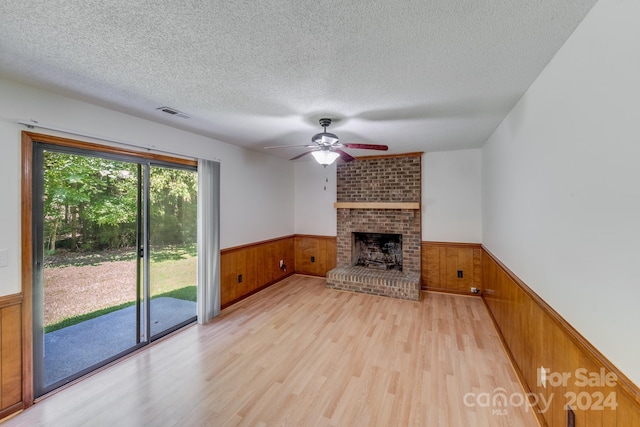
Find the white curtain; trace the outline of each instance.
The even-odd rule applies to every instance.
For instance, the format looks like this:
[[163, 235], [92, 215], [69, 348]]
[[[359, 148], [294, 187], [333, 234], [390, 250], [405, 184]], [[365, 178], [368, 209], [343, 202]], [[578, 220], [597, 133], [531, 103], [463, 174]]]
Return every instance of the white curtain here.
[[213, 161], [199, 159], [198, 164], [198, 235], [197, 239], [198, 249], [198, 308], [197, 315], [198, 323], [203, 324], [208, 322], [220, 313], [220, 241], [219, 237], [220, 225], [220, 163]]

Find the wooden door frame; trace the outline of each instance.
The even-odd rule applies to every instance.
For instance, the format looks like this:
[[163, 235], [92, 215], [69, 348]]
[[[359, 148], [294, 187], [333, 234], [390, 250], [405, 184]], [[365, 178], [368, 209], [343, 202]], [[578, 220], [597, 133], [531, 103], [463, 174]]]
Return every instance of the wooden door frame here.
[[26, 131], [22, 131], [21, 137], [21, 257], [22, 309], [22, 403], [24, 408], [31, 406], [34, 402], [33, 371], [33, 325], [32, 321], [33, 311], [33, 259], [32, 255], [33, 247], [33, 193], [33, 151], [34, 143], [38, 142], [111, 154], [124, 155], [140, 159], [164, 162], [188, 166], [197, 167], [197, 161], [195, 160], [150, 153], [140, 152], [113, 146], [104, 145]]

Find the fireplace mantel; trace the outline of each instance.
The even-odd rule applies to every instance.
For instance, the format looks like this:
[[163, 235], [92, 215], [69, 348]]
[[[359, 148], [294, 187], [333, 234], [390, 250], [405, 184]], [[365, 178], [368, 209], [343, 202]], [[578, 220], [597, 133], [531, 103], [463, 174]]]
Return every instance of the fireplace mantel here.
[[401, 210], [405, 209], [410, 210], [420, 210], [420, 203], [416, 202], [334, 202], [334, 208], [341, 209], [390, 209]]

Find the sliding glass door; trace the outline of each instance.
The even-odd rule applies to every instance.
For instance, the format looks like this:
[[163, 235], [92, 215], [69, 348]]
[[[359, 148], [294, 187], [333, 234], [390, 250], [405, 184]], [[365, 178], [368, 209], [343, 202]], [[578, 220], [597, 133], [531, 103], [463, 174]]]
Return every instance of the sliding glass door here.
[[196, 230], [197, 176], [195, 168], [144, 161], [124, 156], [46, 144], [34, 144], [33, 202], [34, 258], [33, 303], [34, 392], [38, 397], [196, 319]]
[[151, 166], [149, 170], [149, 247], [150, 256], [149, 261], [150, 335], [154, 340], [179, 326], [193, 321], [196, 315], [197, 275], [197, 175], [195, 171], [156, 166]]

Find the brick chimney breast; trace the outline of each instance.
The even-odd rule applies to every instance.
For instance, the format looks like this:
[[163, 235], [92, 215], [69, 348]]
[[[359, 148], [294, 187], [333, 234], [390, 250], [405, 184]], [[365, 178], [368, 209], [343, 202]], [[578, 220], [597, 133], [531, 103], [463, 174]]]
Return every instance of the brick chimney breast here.
[[[337, 268], [327, 273], [327, 286], [331, 288], [382, 295], [414, 300], [419, 300], [421, 260], [421, 216], [420, 212], [421, 192], [421, 153], [407, 155], [369, 158], [361, 158], [349, 163], [338, 163], [337, 168], [337, 202], [360, 203], [415, 203], [418, 209], [390, 208], [337, 208]], [[401, 234], [403, 271], [383, 271], [360, 266], [354, 266], [354, 233]]]

